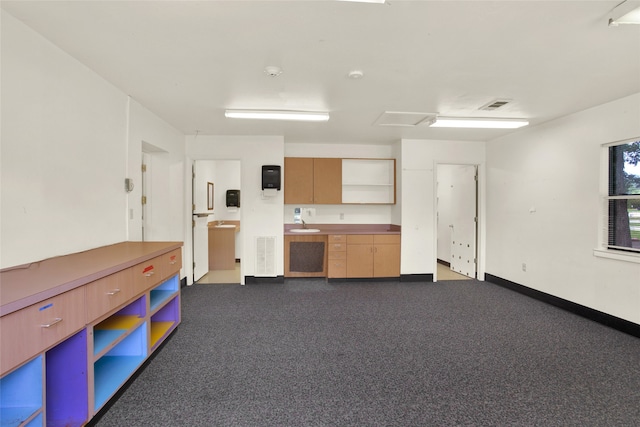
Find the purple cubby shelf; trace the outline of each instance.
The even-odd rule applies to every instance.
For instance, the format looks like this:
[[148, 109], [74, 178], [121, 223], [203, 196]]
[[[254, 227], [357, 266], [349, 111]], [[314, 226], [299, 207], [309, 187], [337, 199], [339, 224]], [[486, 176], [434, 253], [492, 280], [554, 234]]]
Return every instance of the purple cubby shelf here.
[[46, 368], [46, 427], [63, 427], [83, 426], [88, 419], [88, 408], [86, 403], [88, 398], [87, 355], [87, 331], [84, 329], [45, 352]]

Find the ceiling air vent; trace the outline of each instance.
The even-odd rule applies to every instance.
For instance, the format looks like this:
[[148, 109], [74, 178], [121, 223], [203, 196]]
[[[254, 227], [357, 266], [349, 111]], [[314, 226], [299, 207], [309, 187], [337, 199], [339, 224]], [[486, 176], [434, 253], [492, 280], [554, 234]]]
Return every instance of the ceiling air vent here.
[[479, 108], [479, 110], [490, 111], [492, 111], [498, 109], [511, 102], [511, 100], [503, 99], [496, 99], [485, 105]]

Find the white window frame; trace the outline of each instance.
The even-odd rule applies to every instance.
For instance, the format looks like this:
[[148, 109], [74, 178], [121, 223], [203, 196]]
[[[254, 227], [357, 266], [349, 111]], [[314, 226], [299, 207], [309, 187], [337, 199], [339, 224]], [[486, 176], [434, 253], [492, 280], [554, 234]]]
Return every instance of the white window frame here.
[[602, 205], [599, 228], [602, 231], [599, 233], [599, 246], [593, 250], [593, 254], [598, 257], [636, 263], [640, 263], [640, 252], [631, 250], [627, 248], [619, 248], [610, 246], [608, 241], [609, 229], [609, 201], [617, 199], [640, 199], [640, 195], [620, 196], [609, 196], [609, 148], [613, 146], [622, 145], [637, 141], [640, 141], [640, 136], [633, 138], [613, 142], [602, 145], [600, 187], [600, 193]]

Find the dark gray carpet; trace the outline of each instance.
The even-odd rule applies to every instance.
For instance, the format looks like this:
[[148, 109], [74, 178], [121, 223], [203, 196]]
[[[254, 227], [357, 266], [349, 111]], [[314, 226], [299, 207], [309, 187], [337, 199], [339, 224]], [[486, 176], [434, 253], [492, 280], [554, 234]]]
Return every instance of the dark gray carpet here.
[[183, 288], [182, 323], [175, 335], [100, 421], [99, 426], [534, 426], [640, 426], [640, 340], [493, 284], [475, 281], [426, 283], [335, 283], [307, 279], [287, 280], [285, 284], [197, 286]]

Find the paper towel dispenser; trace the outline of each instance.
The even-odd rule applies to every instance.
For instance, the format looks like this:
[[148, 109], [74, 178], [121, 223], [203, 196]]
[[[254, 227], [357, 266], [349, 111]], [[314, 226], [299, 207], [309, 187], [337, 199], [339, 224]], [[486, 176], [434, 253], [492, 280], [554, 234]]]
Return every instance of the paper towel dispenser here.
[[235, 189], [231, 189], [226, 191], [226, 206], [229, 207], [240, 207], [240, 190]]
[[281, 190], [281, 167], [278, 165], [262, 165], [262, 190], [270, 189]]

